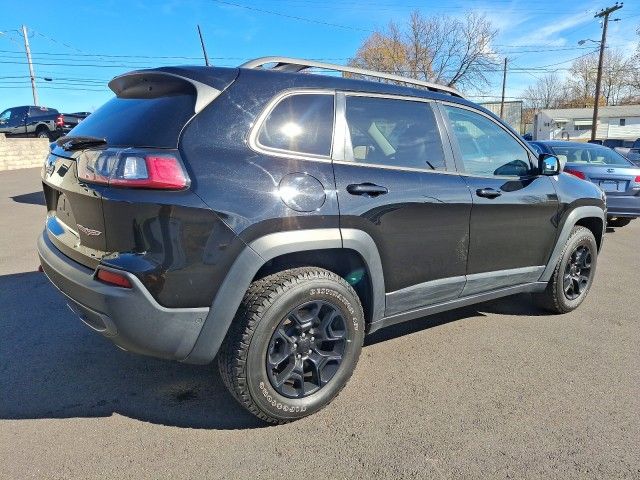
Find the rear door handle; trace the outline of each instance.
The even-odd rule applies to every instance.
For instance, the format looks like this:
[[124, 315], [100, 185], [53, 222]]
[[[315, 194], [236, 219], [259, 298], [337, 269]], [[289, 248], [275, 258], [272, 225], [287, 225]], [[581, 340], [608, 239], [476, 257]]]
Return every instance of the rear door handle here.
[[350, 194], [355, 195], [359, 195], [370, 196], [374, 197], [380, 195], [388, 193], [388, 189], [386, 187], [367, 182], [367, 183], [356, 184], [352, 184], [348, 185], [346, 189]]
[[502, 193], [498, 190], [492, 189], [494, 188], [484, 188], [476, 190], [476, 194], [480, 197], [488, 198], [491, 199], [499, 197]]

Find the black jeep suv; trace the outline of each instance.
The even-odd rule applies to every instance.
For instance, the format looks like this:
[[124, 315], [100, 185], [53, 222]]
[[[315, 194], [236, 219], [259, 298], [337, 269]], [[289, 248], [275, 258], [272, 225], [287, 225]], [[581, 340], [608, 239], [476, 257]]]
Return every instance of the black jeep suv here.
[[[560, 313], [575, 309], [584, 299], [592, 283], [603, 236], [605, 209], [603, 192], [594, 185], [560, 172], [558, 158], [548, 155], [537, 156], [521, 138], [493, 114], [462, 98], [454, 89], [386, 74], [289, 58], [266, 57], [235, 68], [177, 67], [130, 72], [109, 82], [116, 96], [55, 144], [41, 171], [48, 212], [38, 248], [43, 270], [85, 323], [127, 351], [204, 365], [217, 357], [220, 373], [233, 396], [256, 416], [275, 424], [316, 413], [339, 393], [354, 370], [366, 334], [390, 325], [466, 305], [521, 292], [533, 292], [548, 309]], [[308, 68], [343, 71], [344, 77], [301, 73]]]

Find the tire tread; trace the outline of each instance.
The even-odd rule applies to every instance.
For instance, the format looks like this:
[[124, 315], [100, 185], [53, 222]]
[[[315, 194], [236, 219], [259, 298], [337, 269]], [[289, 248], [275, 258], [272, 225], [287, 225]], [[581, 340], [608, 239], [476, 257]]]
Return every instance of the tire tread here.
[[[218, 366], [224, 384], [238, 402], [257, 417], [269, 423], [276, 424], [286, 423], [290, 420], [273, 417], [261, 409], [253, 400], [247, 384], [246, 364], [249, 346], [254, 332], [265, 311], [282, 295], [289, 289], [303, 282], [318, 279], [329, 280], [337, 282], [352, 292], [357, 300], [357, 295], [351, 286], [342, 278], [330, 271], [316, 267], [299, 267], [273, 274], [253, 282], [248, 289], [239, 308], [218, 354]], [[338, 394], [347, 382], [345, 382], [325, 404], [329, 404]], [[357, 307], [362, 315], [361, 306], [358, 301]], [[346, 379], [350, 378], [353, 369]]]

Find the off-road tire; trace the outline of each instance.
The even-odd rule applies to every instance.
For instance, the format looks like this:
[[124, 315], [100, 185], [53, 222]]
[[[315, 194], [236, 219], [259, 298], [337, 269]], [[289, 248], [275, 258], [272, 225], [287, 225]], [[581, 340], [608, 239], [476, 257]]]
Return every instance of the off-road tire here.
[[[592, 284], [595, 273], [597, 261], [597, 244], [593, 233], [587, 228], [580, 226], [575, 226], [573, 228], [546, 288], [543, 292], [533, 295], [537, 305], [546, 310], [557, 314], [567, 313], [577, 308], [586, 297]], [[584, 289], [577, 298], [573, 299], [568, 298], [564, 291], [563, 284], [565, 271], [573, 253], [579, 246], [584, 246], [589, 249], [591, 256], [591, 262], [590, 273], [588, 282]]]
[[[329, 271], [315, 267], [302, 267], [279, 272], [256, 281], [248, 289], [218, 355], [218, 367], [224, 383], [236, 400], [249, 411], [264, 421], [275, 424], [285, 423], [313, 414], [330, 403], [344, 387], [355, 369], [363, 345], [365, 324], [362, 307], [355, 291], [344, 279]], [[289, 398], [279, 393], [269, 380], [266, 356], [273, 333], [291, 310], [310, 301], [329, 302], [335, 306], [344, 319], [346, 340], [343, 358], [335, 373], [328, 382], [317, 391], [301, 398]]]
[[616, 217], [618, 218], [609, 219], [607, 222], [607, 227], [618, 228], [624, 227], [630, 223], [632, 219], [630, 218], [620, 217]]
[[50, 140], [51, 140], [51, 135], [49, 131], [46, 127], [40, 127], [36, 130], [35, 134], [35, 138], [46, 138]]

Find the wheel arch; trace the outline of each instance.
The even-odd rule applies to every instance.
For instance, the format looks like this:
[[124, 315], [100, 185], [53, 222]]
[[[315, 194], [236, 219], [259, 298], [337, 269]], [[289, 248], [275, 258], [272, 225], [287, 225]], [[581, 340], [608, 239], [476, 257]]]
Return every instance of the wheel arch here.
[[[221, 345], [249, 286], [255, 279], [296, 266], [315, 266], [328, 269], [340, 275], [345, 272], [347, 267], [361, 266], [365, 271], [368, 286], [355, 288], [360, 298], [366, 302], [367, 324], [381, 320], [384, 314], [385, 291], [383, 273], [379, 253], [372, 238], [365, 232], [354, 229], [328, 228], [279, 232], [263, 236], [251, 242], [239, 255], [230, 269], [218, 291], [193, 349], [182, 361], [187, 363], [206, 364], [213, 360]], [[350, 262], [345, 267], [340, 261]]]
[[562, 226], [552, 253], [544, 271], [540, 277], [540, 281], [548, 282], [562, 253], [563, 248], [569, 237], [574, 226], [578, 225], [589, 229], [594, 234], [599, 251], [603, 245], [605, 227], [606, 223], [605, 218], [605, 212], [602, 208], [595, 206], [581, 206], [573, 209], [567, 216]]

